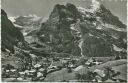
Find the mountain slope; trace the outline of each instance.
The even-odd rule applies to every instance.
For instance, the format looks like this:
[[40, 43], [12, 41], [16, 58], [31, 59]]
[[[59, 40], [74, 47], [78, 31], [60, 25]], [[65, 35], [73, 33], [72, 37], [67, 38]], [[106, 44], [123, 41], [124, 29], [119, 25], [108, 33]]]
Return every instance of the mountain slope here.
[[2, 40], [1, 47], [1, 54], [2, 52], [1, 56], [2, 60], [1, 58], [2, 67], [8, 64], [13, 66], [14, 68], [18, 68], [22, 70], [22, 68], [26, 67], [25, 66], [25, 65], [28, 66], [28, 63], [31, 62], [31, 58], [27, 52], [24, 51], [28, 51], [29, 47], [26, 41], [25, 40], [23, 35], [18, 28], [16, 28], [13, 24], [8, 18], [6, 13], [2, 8], [1, 10], [1, 22], [2, 20], [1, 25], [1, 42]]
[[21, 43], [21, 46], [24, 42], [24, 38], [22, 34], [18, 28], [16, 28], [8, 18], [7, 15], [4, 10], [1, 10], [1, 21], [2, 19], [1, 26], [1, 34], [2, 38], [1, 36], [2, 40], [2, 44], [1, 44], [2, 46], [2, 50], [6, 50], [7, 49], [11, 51], [12, 52], [14, 52], [14, 46], [18, 46], [18, 43]]

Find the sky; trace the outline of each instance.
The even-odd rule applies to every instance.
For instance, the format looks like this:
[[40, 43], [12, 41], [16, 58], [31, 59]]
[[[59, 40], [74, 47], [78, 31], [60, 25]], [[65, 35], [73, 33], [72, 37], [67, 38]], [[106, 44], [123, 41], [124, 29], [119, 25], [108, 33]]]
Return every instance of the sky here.
[[[2, 9], [3, 9], [7, 12], [8, 16], [16, 16], [23, 15], [36, 14], [38, 16], [45, 17], [49, 15], [49, 14], [53, 9], [54, 5], [59, 3], [60, 4], [64, 4], [68, 2], [71, 3], [75, 4], [77, 6], [81, 6], [86, 8], [87, 7], [91, 4], [90, 1], [92, 0], [1, 0], [2, 4]], [[101, 0], [101, 3], [105, 5], [104, 6], [110, 10], [114, 15], [118, 16], [121, 21], [126, 24], [127, 24], [127, 0]]]

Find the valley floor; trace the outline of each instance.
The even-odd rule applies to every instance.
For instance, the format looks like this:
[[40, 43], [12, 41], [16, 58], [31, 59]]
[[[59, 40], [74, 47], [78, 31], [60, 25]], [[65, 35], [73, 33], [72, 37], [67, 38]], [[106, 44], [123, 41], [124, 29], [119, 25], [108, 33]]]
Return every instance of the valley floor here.
[[[6, 64], [6, 66], [3, 66], [2, 69], [2, 81], [7, 82], [29, 82], [33, 81], [42, 82], [79, 82], [126, 82], [127, 78], [127, 60], [125, 59], [114, 60], [114, 58], [110, 57], [101, 57], [81, 58], [62, 58], [58, 57], [56, 58], [48, 59], [48, 61], [44, 63], [43, 61], [38, 62], [34, 65], [29, 68], [30, 69], [19, 70], [10, 66], [10, 69], [5, 62], [2, 64]], [[8, 61], [9, 63], [9, 60]]]

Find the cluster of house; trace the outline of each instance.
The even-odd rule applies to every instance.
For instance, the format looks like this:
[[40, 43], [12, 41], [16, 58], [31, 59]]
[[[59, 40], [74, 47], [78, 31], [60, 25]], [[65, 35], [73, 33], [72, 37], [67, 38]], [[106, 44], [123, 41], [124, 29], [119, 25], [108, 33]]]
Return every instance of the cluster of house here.
[[91, 59], [87, 59], [89, 60], [85, 62], [85, 66], [86, 65], [90, 67], [94, 65], [99, 65], [103, 63], [101, 62], [100, 62], [94, 59], [95, 58], [89, 58]]
[[18, 69], [12, 68], [2, 68], [2, 72], [3, 70], [2, 74], [2, 78], [16, 78], [14, 79], [22, 81], [25, 80], [29, 81], [33, 80], [42, 79], [42, 80], [46, 77], [47, 71], [46, 69], [42, 68], [40, 64], [35, 64], [37, 65], [33, 65], [35, 66], [29, 70], [19, 71]]
[[[21, 80], [21, 81], [25, 80], [29, 81], [28, 80], [32, 81], [36, 81], [37, 79], [37, 81], [41, 80], [45, 80], [44, 79], [48, 73], [51, 73], [55, 71], [61, 70], [62, 67], [63, 69], [63, 64], [65, 64], [71, 59], [64, 59], [66, 60], [62, 59], [54, 60], [53, 59], [47, 63], [47, 60], [43, 59], [45, 60], [40, 63], [36, 62], [38, 63], [33, 63], [33, 65], [30, 69], [20, 70], [15, 68], [10, 65], [11, 66], [8, 66], [9, 64], [3, 67], [2, 68], [2, 78], [15, 78], [17, 80]], [[72, 62], [68, 63], [68, 67], [72, 67], [74, 66], [70, 63]]]
[[[34, 64], [32, 65], [34, 66], [29, 69], [27, 69], [23, 71], [18, 70], [11, 66], [2, 67], [2, 77], [5, 78], [16, 78], [18, 80], [24, 81], [22, 80], [31, 81], [40, 81], [38, 80], [42, 81], [41, 80], [43, 81], [47, 75], [47, 74], [57, 71], [61, 70], [62, 68], [66, 68], [74, 71], [78, 71], [84, 67], [85, 65], [88, 68], [92, 67], [90, 66], [99, 65], [103, 63], [96, 60], [93, 58], [91, 58], [84, 62], [86, 63], [83, 65], [76, 65], [75, 61], [76, 62], [78, 62], [79, 59], [63, 58], [53, 58], [49, 61], [48, 62], [50, 63], [47, 63], [47, 60], [44, 60], [44, 62]], [[99, 83], [100, 82], [104, 79], [102, 78], [106, 78], [106, 76], [110, 76], [108, 73], [109, 72], [111, 72], [112, 73], [111, 68], [110, 70], [109, 68], [107, 71], [99, 69], [96, 69], [92, 72], [97, 74], [97, 76], [96, 77]], [[118, 74], [114, 72], [114, 76], [116, 74]], [[113, 80], [112, 76], [113, 74], [111, 76], [111, 77]], [[94, 81], [96, 81], [95, 79]]]

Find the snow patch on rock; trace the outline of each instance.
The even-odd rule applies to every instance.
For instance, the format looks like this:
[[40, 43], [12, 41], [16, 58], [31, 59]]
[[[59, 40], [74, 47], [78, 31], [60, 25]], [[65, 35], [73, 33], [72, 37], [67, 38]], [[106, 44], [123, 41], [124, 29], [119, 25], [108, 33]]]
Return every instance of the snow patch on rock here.
[[16, 17], [14, 16], [12, 17], [7, 18], [12, 22], [15, 22], [16, 20], [15, 21]]
[[81, 55], [84, 56], [82, 52], [82, 48], [83, 40], [81, 39], [79, 43], [79, 45], [78, 45], [81, 50]]
[[95, 36], [90, 33], [89, 34], [89, 35], [90, 36]]
[[122, 51], [122, 48], [120, 48], [113, 44], [113, 49], [116, 51]]

